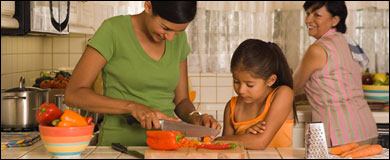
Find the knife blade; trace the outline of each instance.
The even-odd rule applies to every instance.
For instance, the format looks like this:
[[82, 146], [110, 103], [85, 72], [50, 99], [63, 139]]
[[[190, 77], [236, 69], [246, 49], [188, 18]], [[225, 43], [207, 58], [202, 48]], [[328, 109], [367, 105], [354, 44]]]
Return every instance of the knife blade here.
[[128, 154], [137, 158], [145, 159], [144, 158], [144, 154], [141, 153], [137, 151], [133, 150], [127, 150], [127, 148], [119, 143], [112, 143], [112, 147], [113, 149], [121, 152], [124, 153]]
[[[198, 137], [213, 136], [219, 134], [220, 131], [215, 129], [209, 128], [203, 126], [190, 124], [185, 122], [178, 122], [166, 120], [159, 120], [161, 128], [161, 130], [166, 131], [180, 131], [184, 136], [189, 137]], [[129, 115], [126, 120], [128, 121], [126, 122], [130, 125], [134, 123], [139, 123], [134, 117]]]

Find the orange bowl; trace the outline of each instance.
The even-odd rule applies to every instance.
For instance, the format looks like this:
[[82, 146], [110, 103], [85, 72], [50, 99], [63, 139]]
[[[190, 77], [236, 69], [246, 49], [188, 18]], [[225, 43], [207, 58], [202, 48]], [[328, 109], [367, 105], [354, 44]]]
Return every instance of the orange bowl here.
[[189, 94], [190, 101], [193, 102], [196, 96], [196, 91], [190, 91]]
[[39, 125], [39, 130], [41, 138], [45, 148], [53, 155], [57, 157], [61, 157], [63, 158], [68, 157], [79, 156], [87, 147], [92, 137], [93, 132], [94, 128], [94, 124], [83, 127], [61, 127], [45, 126]]

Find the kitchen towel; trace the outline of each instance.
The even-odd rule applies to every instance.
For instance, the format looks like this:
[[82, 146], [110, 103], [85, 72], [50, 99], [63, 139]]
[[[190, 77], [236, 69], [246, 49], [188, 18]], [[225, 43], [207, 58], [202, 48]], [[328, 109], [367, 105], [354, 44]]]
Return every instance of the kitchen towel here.
[[348, 45], [352, 54], [353, 59], [358, 62], [363, 70], [365, 70], [369, 62], [369, 60], [367, 56], [363, 50], [360, 47], [353, 39], [348, 36], [344, 34], [344, 36], [346, 39], [348, 43]]
[[38, 131], [34, 131], [32, 132], [1, 132], [1, 146], [2, 148], [15, 147], [29, 146], [40, 140], [39, 132]]

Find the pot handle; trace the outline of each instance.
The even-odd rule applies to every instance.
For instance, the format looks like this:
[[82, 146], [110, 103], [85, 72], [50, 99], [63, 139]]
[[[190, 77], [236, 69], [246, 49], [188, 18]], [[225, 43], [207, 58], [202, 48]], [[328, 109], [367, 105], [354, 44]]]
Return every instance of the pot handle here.
[[7, 99], [21, 99], [19, 98], [23, 99], [26, 99], [26, 97], [12, 96], [6, 96], [2, 98]]

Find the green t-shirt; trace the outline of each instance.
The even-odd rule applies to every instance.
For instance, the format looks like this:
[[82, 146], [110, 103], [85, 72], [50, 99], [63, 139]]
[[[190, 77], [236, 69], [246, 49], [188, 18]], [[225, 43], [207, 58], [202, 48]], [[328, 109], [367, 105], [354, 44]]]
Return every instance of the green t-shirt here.
[[[170, 116], [174, 115], [175, 104], [172, 102], [175, 96], [174, 91], [178, 84], [180, 77], [180, 69], [179, 64], [186, 59], [190, 51], [185, 31], [175, 36], [174, 41], [166, 41], [164, 56], [158, 61], [151, 58], [142, 48], [135, 35], [130, 15], [123, 15], [110, 18], [104, 21], [100, 27], [89, 41], [88, 45], [96, 49], [103, 55], [107, 62], [102, 71], [102, 76], [104, 87], [104, 95], [112, 98], [132, 100], [158, 110]], [[110, 145], [115, 142], [119, 142], [123, 145], [146, 145], [146, 129], [144, 129], [138, 124], [129, 125], [126, 123], [125, 114], [121, 115], [117, 114], [104, 114], [104, 119], [101, 126], [97, 145]]]

